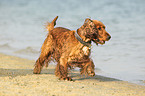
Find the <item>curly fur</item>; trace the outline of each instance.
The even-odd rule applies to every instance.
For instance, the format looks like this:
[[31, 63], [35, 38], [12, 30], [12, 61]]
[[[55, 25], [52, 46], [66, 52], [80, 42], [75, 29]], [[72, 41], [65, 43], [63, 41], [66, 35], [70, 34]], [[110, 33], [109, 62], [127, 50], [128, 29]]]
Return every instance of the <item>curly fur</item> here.
[[49, 32], [47, 37], [44, 42], [41, 49], [41, 53], [35, 64], [35, 67], [33, 73], [36, 74], [40, 74], [41, 70], [45, 63], [47, 67], [48, 62], [52, 59], [54, 59], [57, 63], [57, 65], [55, 71], [55, 75], [59, 77], [62, 80], [72, 80], [71, 77], [68, 77], [68, 68], [77, 67], [81, 68], [80, 69], [80, 73], [83, 74], [85, 74], [90, 76], [94, 76], [95, 75], [94, 68], [94, 64], [92, 60], [90, 58], [90, 53], [91, 51], [89, 47], [84, 45], [77, 40], [75, 36], [75, 33], [77, 32], [77, 34], [81, 37], [84, 42], [88, 42], [91, 44], [92, 41], [96, 43], [97, 45], [99, 44], [103, 44], [111, 38], [111, 36], [106, 32], [105, 27], [100, 21], [96, 20], [92, 20], [88, 18], [86, 19], [84, 23], [80, 28], [75, 31], [72, 31], [66, 28], [60, 27], [58, 27], [54, 28], [58, 15], [50, 24], [49, 22], [48, 28], [47, 26]]

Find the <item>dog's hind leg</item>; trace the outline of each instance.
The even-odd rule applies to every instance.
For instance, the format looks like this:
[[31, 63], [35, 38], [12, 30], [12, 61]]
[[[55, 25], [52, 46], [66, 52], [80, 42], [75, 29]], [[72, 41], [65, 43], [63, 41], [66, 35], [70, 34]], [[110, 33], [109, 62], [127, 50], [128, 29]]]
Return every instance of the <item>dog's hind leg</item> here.
[[60, 60], [56, 67], [55, 71], [55, 75], [59, 77], [60, 80], [65, 80], [72, 81], [71, 77], [66, 76], [68, 75], [68, 65], [66, 61], [66, 59], [62, 58], [60, 58]]
[[40, 74], [41, 70], [43, 67], [46, 60], [47, 60], [47, 63], [51, 57], [51, 53], [46, 54], [48, 55], [40, 55], [40, 56], [37, 60], [35, 64], [35, 67], [33, 71], [34, 74]]
[[43, 44], [41, 49], [41, 53], [39, 58], [37, 60], [35, 64], [35, 67], [33, 71], [34, 74], [40, 74], [41, 70], [43, 67], [45, 62], [48, 62], [51, 58], [52, 52], [53, 54], [52, 49], [52, 43], [53, 45], [51, 36], [48, 36], [48, 39], [47, 37]]

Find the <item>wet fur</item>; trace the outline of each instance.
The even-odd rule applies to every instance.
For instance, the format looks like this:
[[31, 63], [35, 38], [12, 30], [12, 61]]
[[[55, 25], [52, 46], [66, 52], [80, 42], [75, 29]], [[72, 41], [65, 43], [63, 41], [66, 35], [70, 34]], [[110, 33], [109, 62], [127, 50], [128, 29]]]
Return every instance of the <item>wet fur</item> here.
[[[47, 28], [49, 32], [47, 37], [44, 42], [41, 48], [41, 53], [38, 59], [37, 59], [33, 73], [36, 74], [40, 74], [41, 71], [43, 66], [46, 64], [46, 66], [51, 59], [54, 59], [57, 63], [57, 65], [55, 71], [55, 75], [57, 76], [62, 80], [72, 80], [71, 77], [68, 77], [68, 70], [69, 68], [78, 67], [80, 68], [80, 73], [82, 74], [86, 74], [90, 76], [94, 76], [95, 75], [94, 68], [94, 64], [92, 60], [89, 58], [91, 49], [87, 46], [85, 46], [76, 39], [75, 34], [76, 31], [73, 31], [66, 28], [60, 27], [58, 27], [54, 28], [58, 16], [54, 18], [54, 20], [50, 23], [48, 24]], [[86, 19], [83, 25], [78, 29], [77, 30], [78, 35], [86, 42], [90, 42], [91, 43], [92, 41], [96, 43], [97, 44], [104, 44], [103, 42], [107, 41], [112, 37], [109, 35], [110, 34], [106, 32], [105, 27], [100, 21], [94, 20], [94, 21], [90, 19]], [[105, 28], [101, 30], [100, 30], [101, 28]], [[100, 32], [102, 34], [99, 34], [99, 30]], [[98, 27], [99, 26], [101, 27]], [[105, 33], [102, 33], [103, 32]]]

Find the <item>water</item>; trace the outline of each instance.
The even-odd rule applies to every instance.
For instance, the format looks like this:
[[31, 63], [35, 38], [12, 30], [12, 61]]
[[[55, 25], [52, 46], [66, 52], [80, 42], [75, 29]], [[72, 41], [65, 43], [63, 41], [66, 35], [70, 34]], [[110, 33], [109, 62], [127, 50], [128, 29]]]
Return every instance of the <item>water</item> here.
[[7, 54], [35, 60], [39, 57], [40, 49], [46, 36], [47, 32], [44, 25], [45, 25], [47, 21], [51, 21], [55, 16], [59, 16], [56, 26], [62, 26], [70, 29], [75, 30], [81, 26], [86, 18], [96, 19], [102, 21], [106, 25], [107, 29], [106, 29], [112, 36], [111, 40], [101, 47], [101, 45], [97, 46], [93, 43], [92, 53], [91, 57], [92, 57], [96, 67], [100, 69], [101, 71], [95, 73], [101, 75], [115, 78], [139, 84], [145, 85], [141, 82], [145, 80], [145, 20], [145, 0], [0, 0], [0, 52]]

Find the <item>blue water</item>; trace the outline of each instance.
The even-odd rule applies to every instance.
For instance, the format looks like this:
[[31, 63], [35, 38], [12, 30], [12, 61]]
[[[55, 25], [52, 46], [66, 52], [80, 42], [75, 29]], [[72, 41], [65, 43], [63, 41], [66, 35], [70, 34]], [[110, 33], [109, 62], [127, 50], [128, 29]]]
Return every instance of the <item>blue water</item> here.
[[91, 57], [92, 57], [96, 67], [100, 69], [100, 71], [96, 71], [96, 74], [119, 79], [143, 85], [142, 81], [145, 81], [145, 21], [145, 0], [0, 0], [0, 52], [7, 54], [35, 60], [39, 57], [40, 49], [46, 36], [47, 32], [45, 28], [45, 24], [49, 21], [53, 20], [54, 17], [58, 15], [59, 17], [56, 26], [62, 26], [68, 28], [72, 30], [77, 30], [83, 23], [86, 18], [96, 19], [101, 21], [107, 26], [106, 30], [110, 33], [112, 37], [110, 41], [106, 42], [106, 44], [102, 46], [101, 45], [97, 46], [93, 43], [92, 53]]

